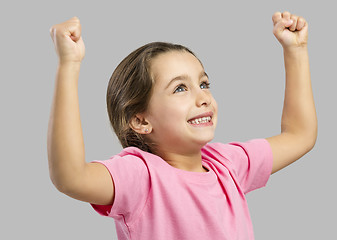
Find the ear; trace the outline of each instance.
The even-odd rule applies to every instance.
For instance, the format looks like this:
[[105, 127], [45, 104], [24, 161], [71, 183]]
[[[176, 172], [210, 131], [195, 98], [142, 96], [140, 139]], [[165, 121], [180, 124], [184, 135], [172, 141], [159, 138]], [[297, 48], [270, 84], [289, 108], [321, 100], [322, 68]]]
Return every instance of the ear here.
[[134, 130], [136, 132], [140, 134], [147, 134], [151, 133], [152, 129], [151, 124], [146, 120], [142, 114], [136, 114], [136, 115], [132, 117], [130, 122], [129, 124], [130, 128]]

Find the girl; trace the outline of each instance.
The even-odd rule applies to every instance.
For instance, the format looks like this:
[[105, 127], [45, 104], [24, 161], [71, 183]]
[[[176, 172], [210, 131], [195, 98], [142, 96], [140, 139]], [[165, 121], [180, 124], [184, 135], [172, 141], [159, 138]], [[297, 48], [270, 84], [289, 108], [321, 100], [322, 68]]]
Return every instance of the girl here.
[[110, 80], [107, 93], [107, 104], [110, 121], [124, 149], [123, 151], [107, 160], [88, 163], [85, 160], [77, 91], [80, 66], [85, 51], [81, 35], [81, 27], [78, 17], [52, 27], [50, 32], [59, 58], [54, 97], [50, 118], [48, 138], [48, 155], [51, 179], [58, 190], [74, 198], [91, 203], [95, 210], [101, 214], [115, 218], [118, 239], [154, 239], [158, 240], [171, 239], [254, 239], [252, 226], [245, 197], [248, 192], [264, 186], [270, 175], [295, 161], [314, 147], [317, 133], [317, 122], [310, 80], [307, 40], [308, 24], [304, 19], [286, 12], [273, 14], [274, 34], [283, 47], [286, 72], [286, 84], [285, 97], [280, 134], [266, 139], [255, 139], [243, 143], [235, 142], [227, 144], [211, 143], [217, 123], [217, 105], [209, 89], [209, 80], [201, 62], [189, 49], [180, 45], [157, 42], [148, 44], [134, 51], [121, 62], [114, 72]]

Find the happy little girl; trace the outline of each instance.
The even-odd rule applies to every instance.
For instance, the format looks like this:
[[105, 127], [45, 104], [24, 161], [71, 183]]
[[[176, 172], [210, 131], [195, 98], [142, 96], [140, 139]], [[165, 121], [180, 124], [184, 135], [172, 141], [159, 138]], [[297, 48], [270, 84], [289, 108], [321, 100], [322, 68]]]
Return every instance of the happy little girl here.
[[311, 149], [315, 144], [317, 132], [317, 122], [310, 80], [309, 63], [307, 47], [308, 24], [304, 19], [286, 12], [273, 14], [274, 34], [283, 47], [286, 73], [286, 89], [280, 134], [266, 139], [254, 139], [249, 142], [211, 143], [217, 123], [217, 105], [209, 89], [209, 80], [201, 62], [192, 51], [181, 45], [158, 42], [150, 43], [137, 49], [125, 58], [118, 66], [111, 77], [107, 92], [107, 104], [109, 117], [115, 132], [124, 148], [122, 152], [105, 161], [86, 162], [85, 158], [78, 99], [78, 80], [81, 62], [84, 56], [84, 46], [81, 36], [81, 27], [78, 17], [51, 27], [51, 33], [59, 59], [54, 96], [50, 119], [48, 137], [48, 155], [51, 179], [58, 190], [74, 198], [91, 203], [95, 210], [101, 214], [115, 218], [118, 239], [153, 239], [157, 240], [196, 239], [254, 239], [252, 225], [245, 196], [249, 192], [265, 185], [270, 175], [297, 160]]

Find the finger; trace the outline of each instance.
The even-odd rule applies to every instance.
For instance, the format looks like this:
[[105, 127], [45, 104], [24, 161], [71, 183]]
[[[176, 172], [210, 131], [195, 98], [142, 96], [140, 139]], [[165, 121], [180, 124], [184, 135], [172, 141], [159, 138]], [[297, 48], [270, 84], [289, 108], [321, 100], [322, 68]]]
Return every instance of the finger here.
[[290, 26], [294, 22], [291, 20], [287, 20], [283, 18], [279, 21], [278, 21], [274, 27], [274, 28], [273, 32], [275, 36], [279, 36], [285, 29], [286, 28]]
[[286, 11], [282, 13], [282, 18], [284, 18], [286, 20], [290, 20], [291, 15], [290, 12]]
[[272, 19], [274, 26], [276, 26], [274, 25], [282, 19], [282, 16], [280, 12], [275, 12], [272, 17]]
[[293, 22], [291, 26], [289, 28], [290, 31], [295, 31], [297, 26], [298, 16], [294, 15], [291, 15], [290, 19], [294, 21]]
[[55, 33], [56, 29], [55, 26], [52, 26], [49, 30], [50, 35], [54, 42]]
[[81, 36], [81, 27], [80, 20], [76, 17], [74, 17], [67, 21], [67, 29], [69, 32], [69, 36], [72, 40], [76, 42], [80, 40]]
[[297, 21], [297, 25], [296, 30], [300, 31], [301, 30], [303, 29], [306, 24], [307, 24], [305, 19], [301, 17], [299, 17]]
[[80, 39], [81, 35], [81, 25], [79, 19], [76, 17], [74, 17], [60, 24], [57, 24], [51, 27], [50, 30], [50, 34], [53, 40], [54, 40], [59, 37], [64, 36], [66, 36], [70, 38], [74, 41], [78, 41]]

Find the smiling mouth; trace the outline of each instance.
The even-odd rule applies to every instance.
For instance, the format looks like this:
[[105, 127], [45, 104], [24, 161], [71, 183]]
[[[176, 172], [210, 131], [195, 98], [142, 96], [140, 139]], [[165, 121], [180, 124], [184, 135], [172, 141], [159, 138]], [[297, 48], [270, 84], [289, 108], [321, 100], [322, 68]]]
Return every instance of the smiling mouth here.
[[194, 126], [209, 126], [213, 125], [212, 119], [213, 117], [213, 113], [211, 110], [210, 112], [206, 112], [198, 115], [194, 117], [187, 121], [190, 124]]
[[187, 121], [189, 122], [187, 123], [194, 124], [202, 124], [211, 122], [211, 118], [212, 119], [209, 115], [208, 117], [203, 117]]

